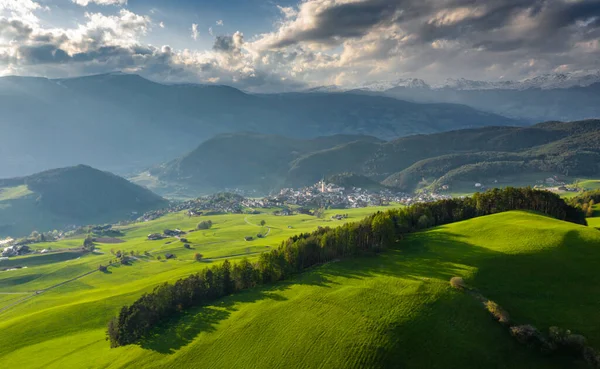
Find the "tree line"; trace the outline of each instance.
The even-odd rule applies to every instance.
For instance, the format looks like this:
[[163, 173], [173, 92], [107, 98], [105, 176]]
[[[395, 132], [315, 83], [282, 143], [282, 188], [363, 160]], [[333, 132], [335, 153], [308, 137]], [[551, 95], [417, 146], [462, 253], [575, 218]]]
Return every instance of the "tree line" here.
[[590, 190], [592, 191], [587, 191], [575, 197], [570, 199], [569, 203], [573, 206], [579, 207], [583, 210], [587, 217], [592, 217], [594, 214], [594, 205], [600, 203], [600, 190]]
[[569, 205], [556, 194], [527, 188], [505, 188], [476, 194], [472, 197], [441, 200], [436, 202], [417, 204], [404, 208], [375, 213], [359, 221], [345, 224], [337, 228], [321, 227], [313, 232], [296, 235], [284, 241], [277, 249], [261, 254], [255, 263], [245, 259], [235, 264], [226, 261], [179, 280], [173, 284], [165, 283], [156, 287], [152, 292], [145, 294], [128, 306], [123, 306], [117, 316], [108, 322], [107, 337], [113, 347], [135, 343], [147, 335], [156, 324], [188, 308], [209, 303], [224, 296], [259, 285], [283, 280], [310, 267], [340, 258], [368, 253], [376, 253], [396, 244], [407, 234], [431, 227], [491, 214], [512, 210], [527, 210], [539, 212], [559, 219], [580, 224], [586, 224], [585, 215], [580, 208]]

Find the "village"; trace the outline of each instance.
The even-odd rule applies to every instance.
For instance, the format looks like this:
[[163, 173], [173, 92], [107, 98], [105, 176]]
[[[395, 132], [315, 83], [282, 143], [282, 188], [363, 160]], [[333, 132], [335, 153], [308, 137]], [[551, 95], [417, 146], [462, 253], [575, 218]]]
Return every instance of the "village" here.
[[231, 213], [235, 214], [248, 213], [258, 213], [260, 209], [282, 208], [276, 211], [276, 215], [290, 215], [294, 213], [309, 213], [317, 209], [327, 208], [332, 209], [341, 209], [362, 208], [372, 206], [387, 206], [392, 204], [409, 205], [417, 203], [428, 202], [451, 198], [450, 195], [434, 193], [411, 194], [383, 189], [376, 191], [358, 187], [344, 188], [322, 180], [310, 186], [296, 189], [292, 188], [284, 188], [275, 193], [265, 197], [257, 198], [241, 196], [241, 191], [221, 193], [177, 203], [173, 203], [167, 208], [149, 212], [140, 217], [137, 221], [149, 221], [169, 213], [187, 210], [188, 215], [192, 216]]

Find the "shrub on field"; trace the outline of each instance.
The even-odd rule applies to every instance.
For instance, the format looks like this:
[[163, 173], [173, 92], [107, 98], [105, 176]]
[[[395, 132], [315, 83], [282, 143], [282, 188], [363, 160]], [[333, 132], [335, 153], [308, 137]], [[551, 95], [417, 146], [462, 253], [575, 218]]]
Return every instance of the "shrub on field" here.
[[570, 330], [557, 327], [549, 327], [549, 340], [560, 350], [573, 355], [582, 355], [587, 345], [587, 340], [584, 336], [577, 334], [572, 334]]
[[517, 340], [519, 342], [530, 347], [536, 348], [545, 351], [553, 351], [552, 345], [549, 343], [539, 331], [538, 329], [531, 325], [521, 325], [519, 326], [514, 326], [510, 328], [510, 332]]
[[485, 305], [488, 311], [493, 315], [495, 319], [499, 321], [500, 323], [507, 324], [510, 322], [510, 318], [508, 312], [507, 312], [499, 305], [495, 302], [490, 300], [488, 300]]
[[462, 277], [452, 277], [450, 280], [450, 285], [454, 288], [462, 290], [467, 289], [467, 286]]
[[203, 221], [198, 224], [197, 227], [198, 230], [204, 230], [209, 229], [211, 228], [213, 223], [212, 222], [211, 220], [206, 220], [208, 221]]
[[588, 346], [587, 346], [583, 349], [582, 356], [583, 358], [586, 363], [590, 366], [594, 368], [600, 368], [600, 355], [592, 348]]

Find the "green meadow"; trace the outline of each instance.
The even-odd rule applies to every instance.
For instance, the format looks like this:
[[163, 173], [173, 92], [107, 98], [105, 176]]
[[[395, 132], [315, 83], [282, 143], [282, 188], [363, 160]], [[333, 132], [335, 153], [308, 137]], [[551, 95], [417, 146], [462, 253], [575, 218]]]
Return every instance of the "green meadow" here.
[[588, 190], [593, 190], [600, 189], [600, 180], [584, 180], [577, 183], [580, 188], [584, 188]]
[[[600, 306], [596, 297], [600, 292], [600, 231], [526, 212], [508, 212], [438, 227], [411, 235], [380, 255], [333, 262], [317, 267], [290, 280], [250, 290], [189, 311], [156, 328], [154, 334], [137, 345], [110, 349], [105, 337], [106, 323], [118, 310], [158, 284], [176, 280], [224, 258], [253, 257], [277, 245], [289, 235], [343, 223], [330, 220], [332, 210], [322, 219], [301, 215], [280, 218], [269, 214], [192, 217], [177, 213], [149, 222], [123, 227], [123, 244], [99, 244], [97, 253], [74, 256], [72, 251], [17, 258], [25, 269], [0, 272], [0, 367], [37, 368], [266, 368], [371, 368], [392, 367], [425, 368], [493, 367], [512, 368], [578, 368], [580, 363], [545, 357], [516, 343], [473, 297], [450, 288], [448, 279], [458, 275], [509, 311], [514, 322], [533, 324], [542, 331], [555, 324], [586, 336], [593, 347], [600, 348], [600, 318], [596, 313]], [[199, 221], [212, 219], [212, 229], [189, 233], [190, 251], [177, 239], [146, 241], [147, 234], [170, 228], [192, 230]], [[152, 257], [139, 256], [131, 265], [110, 266], [107, 273], [90, 272], [113, 259], [110, 249], [152, 253]], [[340, 210], [351, 215], [347, 221], [357, 220], [378, 209]], [[80, 238], [36, 247], [69, 248], [82, 243]], [[270, 228], [267, 237], [246, 242], [243, 237], [265, 232]], [[192, 261], [196, 251], [204, 255], [205, 262]], [[178, 258], [164, 261], [165, 252], [174, 253]], [[257, 225], [264, 219], [267, 227]]]

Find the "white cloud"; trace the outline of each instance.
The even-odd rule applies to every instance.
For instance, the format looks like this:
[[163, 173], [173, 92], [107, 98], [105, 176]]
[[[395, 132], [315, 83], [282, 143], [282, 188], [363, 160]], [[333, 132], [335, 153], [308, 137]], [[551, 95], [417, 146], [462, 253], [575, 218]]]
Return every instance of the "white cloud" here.
[[159, 22], [159, 27], [161, 28], [165, 28], [165, 26], [164, 22], [160, 21], [162, 22]]
[[198, 40], [197, 39], [199, 35], [198, 26], [198, 24], [194, 23], [192, 25], [191, 32], [191, 36], [194, 40]]
[[111, 5], [120, 6], [125, 5], [127, 4], [127, 0], [70, 0], [74, 3], [81, 6], [87, 6], [92, 3], [99, 5]]
[[217, 20], [216, 23], [217, 26], [223, 26], [224, 24], [223, 20]]
[[[33, 0], [0, 0], [0, 73], [55, 76], [96, 73], [120, 69], [139, 73], [157, 80], [224, 83], [252, 90], [272, 90], [309, 85], [336, 84], [352, 85], [371, 80], [387, 80], [404, 77], [418, 77], [434, 82], [450, 77], [463, 77], [476, 79], [515, 78], [555, 71], [568, 71], [597, 68], [600, 55], [600, 5], [592, 0], [544, 2], [539, 4], [533, 0], [512, 0], [503, 4], [489, 0], [472, 5], [472, 0], [332, 0], [304, 0], [296, 7], [278, 7], [282, 17], [271, 32], [250, 37], [246, 42], [241, 31], [230, 35], [217, 35], [221, 21], [208, 28], [208, 33], [216, 38], [211, 50], [174, 49], [168, 46], [148, 46], [144, 40], [151, 39], [152, 24], [163, 29], [164, 24], [122, 8], [112, 15], [87, 12], [83, 22], [70, 28], [44, 28], [38, 16], [44, 8]], [[197, 23], [191, 26], [191, 38], [196, 41], [200, 35]]]

